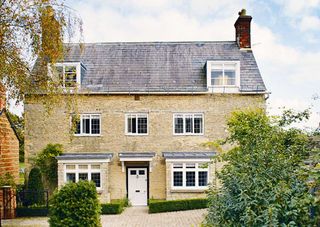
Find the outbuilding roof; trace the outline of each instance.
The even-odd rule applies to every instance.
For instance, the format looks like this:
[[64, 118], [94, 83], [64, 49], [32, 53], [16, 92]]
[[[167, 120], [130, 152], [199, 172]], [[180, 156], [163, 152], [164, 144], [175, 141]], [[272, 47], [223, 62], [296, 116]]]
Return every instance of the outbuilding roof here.
[[67, 44], [67, 53], [63, 62], [81, 62], [85, 68], [84, 72], [81, 76], [81, 91], [100, 92], [207, 92], [206, 75], [206, 62], [214, 60], [224, 61], [225, 60], [240, 61], [240, 92], [265, 92], [266, 88], [263, 81], [253, 54], [251, 50], [240, 50], [235, 41], [206, 41], [202, 42], [125, 42], [103, 43], [88, 43], [82, 44], [82, 48], [77, 44]]

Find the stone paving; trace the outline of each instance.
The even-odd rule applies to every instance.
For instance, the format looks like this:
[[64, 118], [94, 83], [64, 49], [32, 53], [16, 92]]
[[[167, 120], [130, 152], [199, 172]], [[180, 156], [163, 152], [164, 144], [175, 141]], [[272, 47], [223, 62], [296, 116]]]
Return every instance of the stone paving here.
[[[192, 227], [200, 226], [206, 214], [206, 209], [173, 212], [152, 214], [148, 214], [148, 207], [128, 207], [122, 214], [118, 215], [102, 215], [101, 217], [102, 227], [123, 227], [127, 226], [134, 227], [187, 227], [193, 226]], [[48, 227], [49, 225], [46, 218], [16, 218], [18, 219], [6, 220], [2, 220], [2, 227], [13, 227], [17, 226], [22, 227]]]

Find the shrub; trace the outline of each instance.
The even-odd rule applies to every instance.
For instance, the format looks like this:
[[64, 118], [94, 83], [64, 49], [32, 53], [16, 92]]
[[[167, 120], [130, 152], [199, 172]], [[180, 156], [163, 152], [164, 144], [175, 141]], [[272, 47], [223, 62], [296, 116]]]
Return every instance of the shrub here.
[[190, 210], [197, 209], [207, 208], [207, 199], [190, 199], [186, 200], [174, 200], [170, 201], [160, 200], [149, 200], [149, 213], [169, 212], [172, 211]]
[[101, 226], [100, 221], [100, 213], [101, 209], [97, 194], [95, 184], [92, 182], [84, 181], [80, 181], [77, 183], [69, 183], [64, 186], [58, 191], [56, 191], [50, 201], [49, 214], [49, 220], [50, 226], [54, 227], [59, 226]]
[[114, 200], [110, 202], [112, 203], [102, 204], [101, 203], [102, 210], [101, 208], [101, 213], [104, 214], [119, 214], [123, 212], [124, 208], [129, 206], [129, 203], [127, 198], [120, 200]]
[[36, 168], [32, 168], [29, 174], [28, 182], [27, 187], [28, 192], [27, 197], [26, 204], [23, 204], [27, 206], [37, 204], [43, 204], [44, 202], [44, 196], [43, 192], [44, 188], [42, 181], [42, 176], [40, 170], [41, 169], [34, 167]]

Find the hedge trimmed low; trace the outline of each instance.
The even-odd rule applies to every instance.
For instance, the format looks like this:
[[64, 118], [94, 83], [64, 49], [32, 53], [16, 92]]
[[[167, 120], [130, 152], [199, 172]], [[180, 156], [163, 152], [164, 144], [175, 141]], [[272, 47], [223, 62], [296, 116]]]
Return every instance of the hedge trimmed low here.
[[112, 203], [102, 204], [101, 205], [101, 214], [119, 214], [123, 212], [124, 208], [128, 206], [128, 201], [127, 199], [123, 199], [121, 200], [114, 200], [110, 202]]
[[16, 210], [16, 216], [19, 217], [36, 217], [47, 216], [48, 214], [48, 209], [45, 207], [17, 207]]
[[163, 200], [149, 200], [149, 213], [154, 213], [167, 212], [176, 211], [189, 210], [207, 208], [208, 206], [208, 200], [206, 199], [190, 199], [186, 200], [173, 200], [169, 201]]

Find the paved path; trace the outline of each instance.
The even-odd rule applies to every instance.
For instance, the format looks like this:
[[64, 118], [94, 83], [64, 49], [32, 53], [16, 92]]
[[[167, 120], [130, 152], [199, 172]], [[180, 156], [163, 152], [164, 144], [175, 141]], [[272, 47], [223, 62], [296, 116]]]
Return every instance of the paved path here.
[[[102, 215], [101, 220], [103, 227], [123, 227], [127, 226], [132, 227], [163, 227], [188, 227], [192, 226], [194, 227], [199, 226], [203, 219], [206, 213], [206, 209], [173, 212], [152, 214], [148, 214], [148, 207], [128, 207], [122, 214], [118, 215]], [[3, 227], [48, 227], [49, 225], [46, 218], [16, 218], [18, 219], [6, 220], [2, 220]]]

